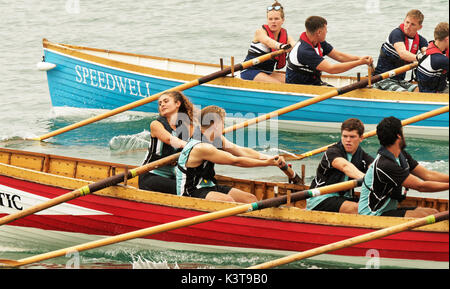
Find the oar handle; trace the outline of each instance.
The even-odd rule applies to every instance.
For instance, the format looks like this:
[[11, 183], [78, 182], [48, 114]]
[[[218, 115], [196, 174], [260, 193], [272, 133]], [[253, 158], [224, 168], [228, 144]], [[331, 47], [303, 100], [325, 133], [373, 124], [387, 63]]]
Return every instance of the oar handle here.
[[[362, 185], [363, 179], [359, 179], [355, 180], [351, 180], [322, 187], [296, 192], [290, 195], [291, 202], [295, 202], [317, 196], [336, 192], [349, 190]], [[266, 208], [273, 207], [277, 207], [283, 204], [286, 204], [288, 196], [283, 196], [262, 200], [254, 204], [254, 207], [259, 210]]]
[[[436, 109], [401, 121], [402, 126], [406, 126], [438, 115], [449, 112], [449, 107], [448, 105]], [[291, 155], [282, 155], [287, 160], [301, 160], [308, 157], [321, 153], [329, 149], [327, 148], [337, 143], [333, 143], [307, 152], [301, 154]], [[364, 139], [369, 137], [376, 136], [376, 130], [372, 130], [363, 134], [362, 138]]]

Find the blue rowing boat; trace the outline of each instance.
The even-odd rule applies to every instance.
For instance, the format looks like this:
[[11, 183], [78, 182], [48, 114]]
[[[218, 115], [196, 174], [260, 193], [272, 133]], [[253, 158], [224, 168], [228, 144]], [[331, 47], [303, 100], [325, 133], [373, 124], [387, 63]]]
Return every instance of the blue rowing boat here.
[[[110, 110], [174, 87], [221, 69], [219, 65], [149, 56], [49, 42], [43, 39], [44, 62], [38, 64], [39, 69], [46, 71], [52, 104], [55, 109], [64, 107], [99, 110]], [[438, 94], [399, 92], [389, 92], [368, 88], [364, 88], [347, 93], [280, 116], [276, 120], [277, 127], [282, 130], [312, 132], [338, 132], [341, 122], [351, 117], [356, 117], [362, 120], [368, 130], [374, 129], [376, 125], [382, 118], [393, 115], [400, 119], [405, 119], [448, 105], [448, 94]], [[238, 119], [256, 117], [327, 92], [334, 88], [301, 85], [264, 83], [239, 79], [236, 72], [235, 77], [229, 76], [220, 78], [203, 85], [187, 89], [185, 93], [195, 105], [202, 107], [209, 105], [219, 105], [227, 111], [227, 117]], [[430, 138], [448, 140], [449, 132], [449, 113], [444, 114], [418, 122], [405, 128], [405, 134], [410, 137]], [[356, 78], [339, 76], [324, 76], [324, 80], [338, 87], [357, 82]], [[134, 112], [157, 113], [157, 101], [133, 109]]]

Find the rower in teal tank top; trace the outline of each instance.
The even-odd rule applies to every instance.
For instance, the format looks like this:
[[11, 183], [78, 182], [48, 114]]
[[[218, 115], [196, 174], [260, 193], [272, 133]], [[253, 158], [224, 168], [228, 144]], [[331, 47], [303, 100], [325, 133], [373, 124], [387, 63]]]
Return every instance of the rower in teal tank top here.
[[214, 167], [214, 163], [208, 161], [204, 161], [203, 164], [198, 167], [194, 168], [187, 168], [186, 165], [190, 154], [195, 145], [196, 145], [202, 142], [198, 140], [191, 139], [186, 145], [182, 151], [178, 160], [178, 164], [175, 170], [177, 182], [177, 195], [185, 195], [190, 196], [190, 194], [193, 190], [206, 187], [212, 187], [216, 186], [215, 174]]

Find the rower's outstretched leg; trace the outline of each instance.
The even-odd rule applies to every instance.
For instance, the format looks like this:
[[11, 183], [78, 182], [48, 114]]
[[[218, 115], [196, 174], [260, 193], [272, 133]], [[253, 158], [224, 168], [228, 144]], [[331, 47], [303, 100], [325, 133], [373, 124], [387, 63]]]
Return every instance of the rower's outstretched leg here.
[[230, 196], [237, 202], [244, 203], [253, 203], [258, 201], [255, 195], [252, 194], [235, 188], [232, 188], [228, 194]]
[[405, 216], [405, 217], [418, 218], [426, 217], [426, 216], [438, 213], [437, 209], [432, 208], [418, 207], [413, 210], [410, 210], [406, 211]]

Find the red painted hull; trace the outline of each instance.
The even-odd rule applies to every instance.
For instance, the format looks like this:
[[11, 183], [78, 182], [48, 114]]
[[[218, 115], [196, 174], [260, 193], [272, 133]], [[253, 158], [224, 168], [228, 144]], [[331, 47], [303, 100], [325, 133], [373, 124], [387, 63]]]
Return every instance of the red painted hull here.
[[[369, 229], [351, 227], [322, 225], [272, 220], [237, 216], [217, 220], [150, 236], [148, 238], [165, 241], [223, 246], [294, 251], [303, 251], [373, 231]], [[187, 209], [131, 201], [94, 195], [90, 195], [68, 202], [77, 206], [107, 213], [100, 215], [32, 215], [10, 223], [10, 225], [52, 230], [98, 235], [115, 235], [198, 215], [204, 213]], [[409, 259], [435, 261], [449, 261], [449, 233], [408, 231], [332, 252], [330, 254], [365, 257], [369, 249], [377, 249], [381, 258]], [[0, 184], [46, 198], [53, 198], [69, 191], [68, 190], [0, 176]], [[0, 217], [6, 215], [0, 213]]]

